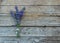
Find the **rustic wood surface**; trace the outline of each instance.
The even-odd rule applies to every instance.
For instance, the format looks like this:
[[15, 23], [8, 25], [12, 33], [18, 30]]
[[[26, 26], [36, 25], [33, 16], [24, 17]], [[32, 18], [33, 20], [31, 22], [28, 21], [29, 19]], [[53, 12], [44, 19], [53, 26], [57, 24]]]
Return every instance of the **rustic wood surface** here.
[[[53, 14], [57, 14], [55, 13], [59, 14], [60, 12], [60, 6], [36, 6], [38, 5], [34, 6], [30, 5], [28, 6], [24, 5], [26, 6], [22, 5], [21, 7], [21, 5], [19, 6], [18, 4], [18, 8], [21, 10], [24, 6], [26, 8], [25, 12], [27, 13], [44, 13]], [[1, 7], [1, 13], [8, 13], [12, 10], [15, 11], [14, 7], [16, 6], [14, 5], [5, 5], [7, 6], [1, 5], [2, 9]], [[30, 14], [28, 14], [28, 15], [29, 15]]]
[[60, 0], [37, 0], [39, 1], [35, 0], [4, 0], [6, 1], [1, 4], [4, 5], [60, 5]]
[[[24, 16], [21, 22], [21, 26], [60, 26], [60, 17], [56, 17], [46, 16], [35, 16], [31, 15], [33, 16], [29, 15], [31, 16], [28, 15], [26, 16]], [[0, 19], [0, 26], [10, 26], [15, 25], [15, 23], [14, 19], [10, 16], [1, 16]]]
[[[20, 33], [20, 36], [60, 36], [60, 27], [20, 27], [20, 31], [19, 29]], [[7, 37], [12, 36], [16, 36], [16, 27], [0, 27], [0, 37], [5, 36], [9, 36]]]
[[[4, 0], [1, 4], [1, 0], [0, 1], [0, 43], [60, 43], [60, 0]], [[16, 36], [16, 27], [12, 25], [15, 25], [15, 21], [14, 20], [11, 16], [10, 14], [10, 10], [16, 11], [15, 10], [14, 8], [16, 4], [20, 10], [24, 7], [26, 7], [25, 13], [21, 22], [21, 26], [19, 32], [20, 30], [20, 34], [18, 34], [22, 37], [18, 38]]]

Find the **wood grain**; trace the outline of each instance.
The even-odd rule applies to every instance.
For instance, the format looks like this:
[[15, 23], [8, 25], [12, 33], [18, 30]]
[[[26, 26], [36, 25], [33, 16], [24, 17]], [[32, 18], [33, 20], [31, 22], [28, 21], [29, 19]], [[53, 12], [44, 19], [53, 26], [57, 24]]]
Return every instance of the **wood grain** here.
[[[45, 36], [51, 36], [49, 37], [54, 36], [60, 36], [60, 27], [20, 27], [20, 31], [19, 29], [20, 33], [20, 36], [24, 36], [22, 37], [26, 36], [24, 37], [29, 36], [36, 36], [41, 37], [39, 36], [45, 37], [43, 36], [47, 37]], [[8, 36], [9, 37], [16, 36], [16, 27], [0, 27], [0, 37], [4, 37]]]
[[[32, 43], [30, 42], [37, 43], [41, 43], [39, 42], [44, 43], [57, 43], [58, 42], [59, 43], [60, 41], [60, 37], [41, 37], [43, 36], [39, 37], [35, 36], [35, 37], [28, 36], [26, 37], [22, 37], [19, 39], [15, 37], [0, 37], [0, 43], [4, 42], [5, 43], [11, 43], [9, 42], [14, 43], [19, 43], [17, 42], [22, 43]], [[28, 41], [27, 42], [27, 40], [28, 40]], [[53, 40], [53, 41], [52, 42], [52, 40]]]
[[[19, 10], [20, 10], [24, 7], [26, 8], [25, 12], [28, 13], [43, 13], [46, 14], [44, 13], [52, 14], [56, 14], [54, 13], [60, 14], [60, 6], [22, 6], [18, 6]], [[15, 11], [15, 6], [1, 6], [1, 12], [0, 13], [10, 13], [11, 10]]]
[[4, 5], [60, 5], [60, 0], [37, 0], [39, 1], [35, 0], [7, 0], [1, 4]]
[[[60, 26], [59, 28], [60, 24], [60, 0], [5, 0], [1, 3], [1, 0], [0, 1], [0, 5], [1, 5], [0, 8], [1, 6], [0, 13], [0, 43], [60, 43]], [[11, 16], [10, 13], [11, 10], [15, 11], [14, 6], [15, 8], [15, 4], [16, 6], [17, 4], [20, 11], [23, 7], [26, 7], [25, 13], [23, 17], [21, 22], [21, 26], [19, 32], [20, 30], [20, 34], [18, 35], [22, 36], [20, 38], [16, 38], [16, 29], [18, 29], [14, 26], [12, 25], [15, 25], [16, 22], [14, 20]]]
[[[52, 16], [48, 17], [50, 16], [44, 16], [46, 17], [42, 16], [26, 16], [28, 17], [24, 16], [21, 22], [21, 26], [60, 26], [60, 17], [50, 17]], [[11, 16], [7, 17], [8, 16], [1, 16], [0, 19], [0, 26], [10, 26], [15, 25], [16, 22], [14, 20]]]

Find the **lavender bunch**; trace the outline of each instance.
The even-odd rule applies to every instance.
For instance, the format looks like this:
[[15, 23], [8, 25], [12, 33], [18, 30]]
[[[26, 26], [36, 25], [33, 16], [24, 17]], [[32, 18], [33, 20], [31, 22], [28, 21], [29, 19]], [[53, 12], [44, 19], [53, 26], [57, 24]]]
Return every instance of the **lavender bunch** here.
[[25, 8], [26, 7], [23, 8], [19, 11], [17, 6], [15, 6], [15, 10], [17, 11], [13, 12], [15, 11], [10, 11], [11, 16], [15, 19], [17, 29], [16, 30], [17, 37], [19, 37], [19, 33], [21, 21], [24, 14]]

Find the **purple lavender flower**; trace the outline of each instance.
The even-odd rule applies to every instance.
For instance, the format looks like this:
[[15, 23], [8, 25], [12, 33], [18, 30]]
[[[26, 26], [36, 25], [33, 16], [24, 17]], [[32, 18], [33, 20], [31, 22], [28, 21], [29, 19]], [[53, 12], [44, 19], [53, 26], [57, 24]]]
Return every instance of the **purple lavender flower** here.
[[21, 10], [19, 11], [17, 6], [15, 6], [15, 8], [16, 12], [12, 11], [10, 11], [11, 16], [15, 19], [16, 23], [16, 26], [18, 23], [19, 25], [24, 14], [25, 7]]
[[13, 12], [15, 11], [10, 11], [11, 16], [15, 19], [17, 29], [16, 30], [17, 37], [19, 37], [19, 31], [20, 33], [19, 29], [20, 30], [19, 28], [22, 18], [24, 14], [25, 7], [23, 8], [19, 11], [17, 6], [15, 6], [15, 10], [17, 11]]

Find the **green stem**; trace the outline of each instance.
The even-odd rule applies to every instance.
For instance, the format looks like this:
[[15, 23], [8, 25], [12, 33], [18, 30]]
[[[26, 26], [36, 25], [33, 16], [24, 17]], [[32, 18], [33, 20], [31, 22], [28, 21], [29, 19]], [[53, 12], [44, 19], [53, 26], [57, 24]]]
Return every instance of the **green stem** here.
[[21, 37], [20, 36], [19, 32], [18, 30], [16, 36], [17, 34], [17, 38]]
[[16, 26], [17, 28], [16, 33], [18, 39], [20, 36], [19, 32], [20, 34], [20, 24], [18, 24]]

